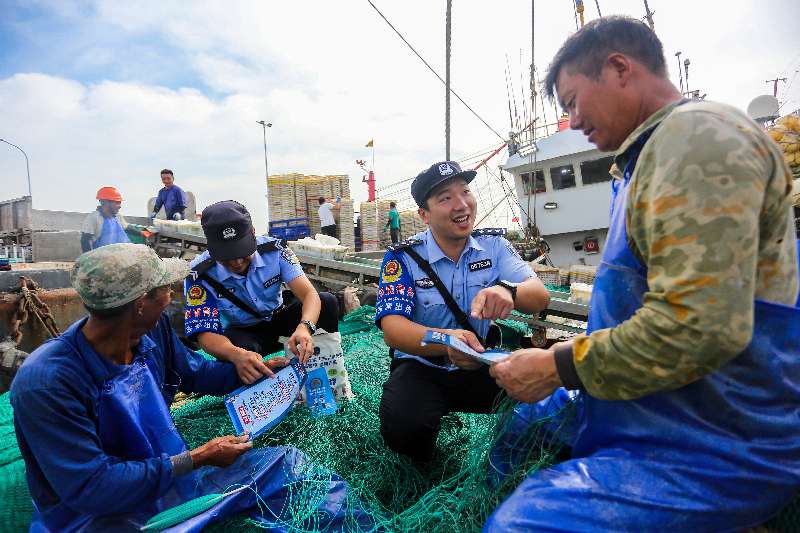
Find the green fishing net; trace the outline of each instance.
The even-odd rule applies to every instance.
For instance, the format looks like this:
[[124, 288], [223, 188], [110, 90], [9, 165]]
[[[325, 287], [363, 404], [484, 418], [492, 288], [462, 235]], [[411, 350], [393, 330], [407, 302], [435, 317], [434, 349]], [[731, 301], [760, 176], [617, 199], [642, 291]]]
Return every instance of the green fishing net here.
[[[500, 484], [490, 483], [494, 466], [489, 459], [489, 451], [510, 421], [511, 401], [502, 400], [493, 415], [455, 414], [444, 417], [434, 460], [422, 470], [385, 447], [379, 433], [378, 408], [384, 382], [388, 376], [389, 360], [381, 333], [374, 326], [374, 308], [364, 307], [346, 316], [340, 325], [346, 364], [356, 398], [341, 404], [335, 415], [313, 418], [304, 407], [296, 408], [276, 427], [256, 439], [255, 446], [291, 445], [300, 449], [316, 462], [313, 472], [307, 472], [304, 481], [290, 487], [291, 501], [281, 514], [281, 520], [289, 531], [316, 531], [313, 503], [323, 497], [331, 471], [337, 473], [351, 485], [353, 498], [375, 518], [377, 526], [389, 531], [457, 531], [462, 532], [479, 531], [489, 515], [526, 475], [557, 460], [560, 449], [550, 447], [541, 426], [533, 426], [514, 446], [522, 452], [521, 465]], [[32, 509], [24, 477], [24, 468], [14, 436], [8, 393], [0, 396], [0, 532], [27, 530]], [[186, 400], [173, 410], [174, 420], [190, 447], [198, 446], [215, 437], [232, 433], [233, 428], [221, 398], [206, 396]], [[768, 531], [800, 531], [800, 503], [799, 499], [766, 525]], [[262, 531], [262, 526], [243, 515], [210, 526], [209, 531]], [[507, 333], [524, 334], [525, 325], [515, 321], [503, 321], [504, 337], [508, 343]]]

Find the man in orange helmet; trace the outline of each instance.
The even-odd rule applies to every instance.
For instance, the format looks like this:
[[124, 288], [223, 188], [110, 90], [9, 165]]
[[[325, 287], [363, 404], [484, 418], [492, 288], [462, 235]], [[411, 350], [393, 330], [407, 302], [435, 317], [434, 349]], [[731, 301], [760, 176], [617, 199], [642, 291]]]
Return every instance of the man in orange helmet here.
[[81, 245], [83, 252], [113, 243], [127, 243], [131, 242], [126, 232], [129, 225], [119, 212], [122, 200], [120, 192], [114, 187], [108, 186], [99, 189], [96, 197], [99, 202], [97, 209], [86, 217], [82, 228]]

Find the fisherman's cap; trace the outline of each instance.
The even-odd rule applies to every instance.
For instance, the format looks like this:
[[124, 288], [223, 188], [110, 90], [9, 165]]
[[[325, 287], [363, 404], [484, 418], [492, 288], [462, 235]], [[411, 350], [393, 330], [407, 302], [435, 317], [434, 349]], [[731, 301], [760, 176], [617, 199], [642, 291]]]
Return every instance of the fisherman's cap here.
[[104, 246], [82, 254], [76, 261], [71, 272], [71, 282], [83, 302], [87, 307], [98, 310], [110, 309], [122, 306], [135, 300], [154, 288], [171, 284], [187, 277], [189, 273], [189, 264], [181, 259], [161, 259], [154, 250], [144, 245], [128, 243], [119, 243]]
[[411, 193], [415, 201], [419, 207], [425, 207], [425, 203], [433, 190], [439, 185], [445, 181], [458, 178], [470, 183], [476, 175], [476, 172], [472, 170], [463, 171], [458, 163], [453, 161], [443, 161], [445, 162], [436, 163], [426, 170], [417, 175], [413, 181], [411, 187]]
[[231, 200], [216, 202], [202, 211], [201, 220], [202, 227], [207, 240], [207, 247], [211, 258], [217, 261], [221, 261], [252, 256], [257, 246], [250, 214], [242, 204]]

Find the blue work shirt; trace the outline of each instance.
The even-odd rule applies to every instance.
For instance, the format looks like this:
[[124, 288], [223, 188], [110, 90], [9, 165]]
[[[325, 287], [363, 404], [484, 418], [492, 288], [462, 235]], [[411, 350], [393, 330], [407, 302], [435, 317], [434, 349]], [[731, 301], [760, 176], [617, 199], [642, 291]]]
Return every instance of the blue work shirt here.
[[[472, 301], [481, 289], [495, 285], [500, 280], [518, 283], [535, 276], [531, 268], [504, 237], [505, 230], [486, 229], [475, 231], [470, 237], [458, 261], [454, 262], [443, 253], [429, 230], [414, 236], [409, 242], [415, 242], [412, 247], [422, 258], [427, 260], [461, 309], [469, 316]], [[376, 306], [376, 324], [380, 327], [381, 318], [390, 315], [401, 315], [420, 325], [448, 329], [462, 329], [433, 283], [415, 261], [402, 251], [388, 250], [382, 264]], [[394, 358], [413, 358], [427, 365], [452, 370], [457, 368], [451, 365], [444, 367], [433, 363], [427, 359], [395, 350]], [[471, 324], [482, 338], [487, 335], [491, 321], [470, 318]]]
[[[246, 275], [242, 276], [231, 272], [218, 262], [206, 271], [207, 275], [219, 282], [228, 290], [261, 314], [266, 321], [271, 320], [272, 313], [283, 304], [281, 282], [287, 283], [304, 274], [296, 255], [289, 248], [279, 247], [279, 249], [262, 254], [254, 253]], [[257, 324], [260, 320], [220, 295], [204, 281], [187, 278], [184, 289], [186, 302], [185, 309], [185, 333], [188, 338], [193, 338], [198, 334], [204, 332], [220, 333], [232, 327], [242, 327]], [[192, 268], [210, 257], [208, 250], [190, 262]], [[262, 236], [256, 239], [257, 245], [278, 240], [271, 237]]]
[[154, 205], [153, 211], [157, 213], [163, 205], [166, 212], [166, 218], [171, 220], [175, 213], [183, 213], [187, 206], [187, 197], [185, 192], [178, 186], [173, 184], [171, 188], [163, 187], [159, 192]]
[[[28, 357], [17, 373], [11, 387], [11, 403], [13, 407], [16, 437], [26, 465], [26, 476], [30, 493], [40, 513], [46, 514], [48, 510], [64, 503], [77, 513], [96, 515], [130, 511], [154, 500], [169, 489], [174, 479], [171, 460], [166, 454], [135, 460], [107, 455], [98, 428], [99, 416], [98, 407], [104, 384], [126, 368], [98, 354], [90, 345], [81, 330], [87, 319], [83, 317], [59, 337], [43, 344]], [[176, 390], [217, 395], [231, 392], [241, 385], [234, 366], [228, 363], [207, 360], [184, 346], [172, 330], [167, 315], [162, 315], [155, 328], [144, 335], [135, 351], [134, 361], [145, 360], [167, 403], [172, 401]]]

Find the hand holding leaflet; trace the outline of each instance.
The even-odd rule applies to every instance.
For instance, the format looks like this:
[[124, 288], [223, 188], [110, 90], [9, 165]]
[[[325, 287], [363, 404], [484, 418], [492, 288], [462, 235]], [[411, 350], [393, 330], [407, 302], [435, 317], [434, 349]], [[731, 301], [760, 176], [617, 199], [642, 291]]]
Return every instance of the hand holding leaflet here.
[[287, 366], [275, 373], [274, 377], [265, 377], [251, 385], [242, 387], [225, 397], [225, 404], [238, 435], [248, 431], [254, 438], [274, 426], [287, 414], [294, 404], [296, 398], [307, 377], [306, 367], [295, 356]]
[[510, 356], [509, 352], [497, 350], [488, 350], [481, 353], [474, 350], [461, 340], [449, 334], [431, 330], [428, 330], [425, 335], [422, 341], [422, 345], [431, 344], [439, 344], [447, 346], [474, 358], [479, 361], [485, 364], [490, 365]]

